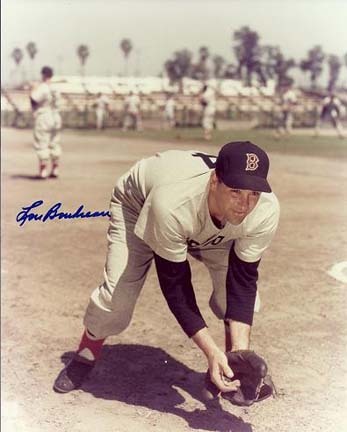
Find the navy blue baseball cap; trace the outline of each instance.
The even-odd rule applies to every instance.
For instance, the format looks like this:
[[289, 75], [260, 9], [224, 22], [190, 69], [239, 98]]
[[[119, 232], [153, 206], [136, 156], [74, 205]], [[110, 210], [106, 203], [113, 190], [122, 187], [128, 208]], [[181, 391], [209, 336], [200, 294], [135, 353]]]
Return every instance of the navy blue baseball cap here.
[[218, 177], [226, 186], [237, 189], [244, 189], [262, 192], [271, 192], [271, 188], [267, 180], [269, 168], [269, 158], [264, 150], [249, 141], [238, 141], [225, 144], [221, 149], [217, 157], [215, 170]]

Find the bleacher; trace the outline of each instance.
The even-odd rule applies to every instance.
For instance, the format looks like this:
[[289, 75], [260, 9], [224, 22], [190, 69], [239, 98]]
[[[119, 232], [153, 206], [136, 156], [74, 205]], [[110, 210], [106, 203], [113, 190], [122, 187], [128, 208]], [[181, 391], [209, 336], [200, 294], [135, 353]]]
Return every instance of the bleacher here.
[[[177, 125], [182, 126], [198, 126], [201, 122], [201, 108], [198, 95], [203, 85], [201, 81], [183, 78], [181, 92], [178, 84], [172, 85], [168, 78], [152, 77], [106, 77], [90, 76], [86, 77], [76, 76], [55, 76], [52, 81], [52, 85], [62, 96], [60, 106], [65, 127], [89, 128], [95, 126], [95, 112], [94, 103], [99, 92], [107, 95], [110, 101], [110, 114], [107, 119], [107, 127], [121, 127], [123, 117], [124, 103], [125, 96], [132, 91], [138, 93], [141, 98], [141, 112], [144, 120], [161, 120], [167, 92], [176, 94], [176, 101]], [[213, 87], [217, 94], [217, 119], [243, 121], [256, 120], [257, 126], [272, 127], [278, 120], [281, 109], [275, 90], [275, 84], [272, 80], [265, 86], [257, 86], [247, 87], [237, 80], [220, 80], [212, 79], [206, 83]], [[31, 88], [38, 83], [30, 83], [19, 89], [2, 89], [1, 96], [1, 118], [3, 126], [32, 127], [33, 121], [29, 97]], [[299, 102], [294, 108], [294, 117], [296, 125], [305, 126], [313, 126], [319, 102], [319, 95], [306, 93], [296, 88]]]

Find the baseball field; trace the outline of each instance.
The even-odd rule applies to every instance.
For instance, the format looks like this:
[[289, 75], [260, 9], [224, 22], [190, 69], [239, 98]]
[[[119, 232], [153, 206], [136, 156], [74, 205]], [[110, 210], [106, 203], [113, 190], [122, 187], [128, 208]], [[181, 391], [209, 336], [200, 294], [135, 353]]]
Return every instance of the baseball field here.
[[[346, 323], [347, 285], [328, 274], [333, 265], [347, 260], [347, 141], [326, 135], [315, 139], [305, 131], [276, 141], [269, 131], [226, 130], [218, 131], [211, 143], [203, 142], [200, 129], [169, 131], [122, 132], [110, 130], [102, 132], [64, 130], [62, 142], [64, 150], [60, 179], [36, 180], [37, 162], [32, 146], [32, 132], [28, 130], [2, 129], [2, 365], [1, 369], [2, 427], [5, 432], [177, 432], [191, 431], [246, 432], [342, 432], [347, 430], [347, 327]], [[263, 258], [260, 270], [259, 290], [262, 304], [260, 312], [255, 315], [252, 337], [252, 348], [267, 360], [272, 377], [277, 387], [278, 396], [247, 408], [234, 406], [224, 399], [206, 405], [200, 396], [207, 362], [197, 347], [183, 333], [170, 312], [160, 291], [154, 267], [150, 272], [136, 308], [131, 326], [120, 336], [107, 339], [102, 358], [89, 380], [80, 390], [63, 395], [52, 392], [53, 381], [78, 344], [82, 330], [82, 320], [90, 292], [101, 282], [106, 249], [107, 218], [28, 220], [21, 225], [16, 219], [22, 208], [42, 199], [41, 211], [46, 211], [56, 203], [61, 203], [61, 211], [73, 212], [81, 206], [93, 212], [107, 210], [111, 191], [118, 177], [140, 158], [173, 148], [202, 150], [215, 154], [223, 143], [239, 139], [249, 139], [267, 149], [271, 159], [270, 182], [281, 203], [280, 227], [270, 248]], [[215, 320], [207, 304], [211, 287], [208, 274], [202, 264], [192, 261], [193, 282], [199, 305], [213, 336], [223, 346], [223, 325]]]

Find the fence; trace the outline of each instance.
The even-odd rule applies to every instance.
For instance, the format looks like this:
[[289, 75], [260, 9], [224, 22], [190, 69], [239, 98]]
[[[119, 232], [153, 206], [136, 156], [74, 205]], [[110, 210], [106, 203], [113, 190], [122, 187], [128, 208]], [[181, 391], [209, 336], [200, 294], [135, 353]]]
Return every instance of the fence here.
[[[217, 107], [216, 120], [249, 121], [259, 127], [269, 128], [276, 127], [282, 114], [281, 107], [274, 97], [261, 95], [251, 96], [239, 95], [235, 96], [222, 96], [217, 99]], [[61, 112], [65, 128], [96, 128], [96, 117], [94, 105], [97, 96], [90, 94], [71, 94], [64, 93], [62, 99]], [[5, 127], [30, 128], [34, 125], [29, 98], [29, 91], [7, 91], [2, 89], [1, 98], [1, 124]], [[198, 95], [176, 95], [176, 127], [196, 127], [201, 126], [202, 111]], [[159, 92], [141, 96], [141, 111], [144, 124], [149, 123], [154, 127], [162, 125], [165, 100], [165, 93]], [[294, 107], [294, 127], [311, 127], [316, 123], [318, 102], [315, 97], [301, 96], [299, 104]], [[105, 128], [121, 128], [123, 124], [124, 112], [124, 95], [110, 95], [109, 111], [105, 119]]]

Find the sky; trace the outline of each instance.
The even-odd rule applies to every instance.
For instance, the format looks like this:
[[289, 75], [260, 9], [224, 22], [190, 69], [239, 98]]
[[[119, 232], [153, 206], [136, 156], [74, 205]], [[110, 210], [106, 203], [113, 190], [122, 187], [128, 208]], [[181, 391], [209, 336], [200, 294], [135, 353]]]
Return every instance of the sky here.
[[196, 55], [200, 46], [207, 46], [212, 54], [220, 54], [230, 62], [234, 62], [232, 34], [245, 24], [260, 34], [260, 43], [280, 46], [285, 56], [300, 59], [304, 57], [309, 49], [318, 44], [322, 46], [325, 52], [342, 56], [347, 52], [347, 0], [120, 0], [1, 0], [2, 9], [1, 18], [1, 63], [2, 78], [5, 82], [13, 75], [15, 67], [10, 55], [15, 46], [23, 49], [30, 40], [38, 45], [38, 53], [33, 65], [25, 53], [21, 67], [25, 74], [37, 74], [43, 65], [51, 65], [57, 74], [79, 74], [80, 68], [76, 53], [77, 45], [87, 44], [91, 52], [86, 65], [86, 73], [90, 75], [111, 75], [124, 73], [124, 61], [119, 45], [122, 38], [130, 38], [134, 45], [129, 59], [128, 72], [142, 76], [157, 75], [163, 70], [163, 64], [177, 49], [188, 48]]

